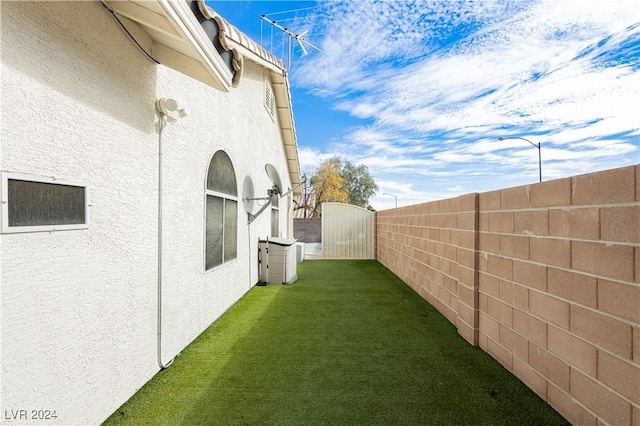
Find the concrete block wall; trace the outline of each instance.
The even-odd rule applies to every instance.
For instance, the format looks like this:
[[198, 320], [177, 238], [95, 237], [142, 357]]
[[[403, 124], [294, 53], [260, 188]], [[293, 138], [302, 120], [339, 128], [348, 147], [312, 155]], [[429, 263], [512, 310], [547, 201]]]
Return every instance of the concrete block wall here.
[[293, 238], [294, 238], [301, 242], [310, 243], [320, 243], [322, 240], [322, 218], [294, 218], [293, 223]]
[[394, 272], [455, 324], [462, 337], [486, 351], [574, 424], [640, 425], [640, 165], [622, 168], [479, 194], [471, 194], [455, 198], [379, 212], [377, 216], [377, 259]]
[[451, 321], [459, 326], [460, 333], [472, 343], [477, 342], [477, 312], [476, 303], [477, 273], [476, 233], [477, 221], [477, 194], [469, 194], [461, 197], [378, 212], [376, 220], [376, 229], [377, 259], [390, 269]]

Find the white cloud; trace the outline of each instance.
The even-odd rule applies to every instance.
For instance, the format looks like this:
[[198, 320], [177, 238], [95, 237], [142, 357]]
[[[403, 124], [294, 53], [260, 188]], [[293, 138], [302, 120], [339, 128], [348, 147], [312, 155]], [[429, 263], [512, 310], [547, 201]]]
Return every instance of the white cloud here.
[[[328, 149], [354, 162], [365, 162], [375, 176], [394, 176], [399, 187], [419, 188], [417, 180], [440, 173], [456, 177], [440, 184], [439, 195], [452, 188], [470, 192], [491, 184], [477, 179], [464, 179], [490, 168], [492, 183], [501, 178], [510, 183], [515, 169], [537, 174], [536, 150], [520, 141], [497, 142], [498, 136], [522, 136], [543, 144], [543, 159], [550, 178], [639, 162], [640, 36], [640, 10], [634, 1], [544, 0], [535, 2], [399, 1], [371, 1], [324, 2], [324, 14], [313, 16], [327, 27], [322, 44], [323, 52], [301, 63], [294, 76], [294, 83], [331, 96], [325, 98], [337, 109], [374, 123], [368, 126], [356, 128]], [[318, 151], [311, 154], [316, 160], [323, 155]]]
[[322, 152], [315, 148], [303, 147], [298, 147], [298, 153], [301, 171], [303, 173], [310, 173], [312, 174], [319, 165], [323, 161], [337, 154], [332, 153]]

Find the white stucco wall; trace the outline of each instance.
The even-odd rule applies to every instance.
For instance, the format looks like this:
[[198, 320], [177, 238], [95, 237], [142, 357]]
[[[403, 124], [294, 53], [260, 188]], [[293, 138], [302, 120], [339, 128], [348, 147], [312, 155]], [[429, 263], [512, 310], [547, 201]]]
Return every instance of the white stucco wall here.
[[[0, 234], [0, 354], [1, 370], [0, 421], [4, 424], [44, 423], [30, 418], [32, 410], [55, 410], [57, 417], [48, 424], [88, 424], [101, 422], [157, 372], [157, 276], [158, 118], [153, 108], [156, 97], [174, 97], [190, 114], [164, 130], [163, 362], [169, 361], [257, 282], [257, 240], [270, 234], [270, 215], [267, 211], [249, 227], [239, 201], [238, 259], [213, 270], [204, 272], [204, 188], [207, 166], [214, 152], [223, 148], [234, 162], [239, 194], [244, 176], [251, 175], [258, 196], [271, 186], [263, 169], [266, 162], [276, 165], [285, 184], [290, 186], [278, 127], [262, 108], [263, 69], [248, 62], [240, 86], [225, 94], [149, 60], [124, 33], [100, 2], [1, 2], [1, 170], [83, 181], [90, 186], [91, 222], [87, 230]], [[287, 231], [286, 206], [282, 206], [280, 230]]]
[[[164, 264], [164, 295], [173, 302], [162, 308], [168, 320], [162, 324], [169, 337], [164, 352], [168, 355], [177, 352], [210, 324], [212, 313], [220, 314], [220, 307], [229, 307], [258, 281], [257, 262], [257, 240], [269, 236], [271, 215], [269, 208], [249, 226], [241, 201], [239, 201], [238, 238], [238, 259], [205, 273], [203, 256], [205, 199], [203, 195], [207, 169], [212, 156], [218, 150], [224, 150], [234, 164], [240, 197], [245, 176], [251, 176], [256, 196], [265, 197], [271, 184], [265, 172], [265, 163], [271, 163], [277, 168], [286, 187], [290, 186], [278, 125], [269, 116], [263, 106], [263, 69], [247, 61], [240, 86], [226, 94], [207, 88], [200, 83], [161, 66], [158, 73], [158, 97], [172, 97], [188, 112], [188, 116], [178, 122], [167, 127], [163, 137], [165, 181]], [[281, 199], [280, 229], [286, 232], [287, 227], [285, 199]], [[185, 322], [192, 325], [186, 333]]]

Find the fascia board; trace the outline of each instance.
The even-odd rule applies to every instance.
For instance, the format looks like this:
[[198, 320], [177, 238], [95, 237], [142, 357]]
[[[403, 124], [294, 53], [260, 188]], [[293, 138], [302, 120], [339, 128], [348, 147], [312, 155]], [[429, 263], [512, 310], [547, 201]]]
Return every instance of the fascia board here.
[[284, 74], [284, 71], [280, 68], [272, 63], [264, 59], [252, 51], [248, 49], [244, 46], [231, 39], [227, 38], [226, 43], [230, 48], [239, 50], [237, 51], [242, 54], [242, 56], [251, 61], [274, 73], [282, 75]]
[[[302, 181], [298, 154], [297, 143], [291, 98], [288, 81], [287, 77], [279, 73], [271, 73], [270, 76], [276, 102], [279, 123], [281, 131], [283, 144], [292, 185], [297, 185]], [[302, 189], [299, 187], [294, 191], [294, 195], [302, 195]]]

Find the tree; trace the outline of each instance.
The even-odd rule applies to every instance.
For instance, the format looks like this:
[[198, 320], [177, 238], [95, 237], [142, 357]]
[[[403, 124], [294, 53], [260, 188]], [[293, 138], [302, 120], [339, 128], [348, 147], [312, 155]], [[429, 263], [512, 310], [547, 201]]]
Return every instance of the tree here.
[[349, 199], [349, 194], [348, 189], [345, 185], [344, 180], [341, 174], [341, 161], [337, 156], [322, 162], [311, 178], [310, 182], [312, 186], [315, 197], [313, 209], [313, 217], [319, 217], [318, 208], [324, 202], [332, 202], [347, 203]]
[[[302, 212], [302, 218], [309, 218], [313, 217], [313, 211], [315, 196], [313, 192], [313, 188], [310, 183], [310, 179], [308, 173], [302, 173], [302, 179], [303, 183], [302, 188], [302, 195], [294, 198], [293, 201], [294, 207], [294, 211], [301, 210]], [[298, 214], [294, 217], [300, 217]]]
[[345, 184], [349, 190], [349, 204], [355, 205], [365, 208], [369, 207], [369, 200], [376, 192], [379, 189], [374, 180], [369, 173], [367, 165], [355, 165], [347, 161], [343, 165], [341, 173]]
[[310, 187], [304, 191], [305, 197], [297, 203], [296, 209], [305, 209], [304, 217], [320, 217], [319, 206], [324, 202], [331, 202], [346, 203], [373, 210], [368, 203], [370, 197], [379, 189], [369, 172], [366, 165], [355, 165], [336, 156], [322, 162], [308, 181]]

